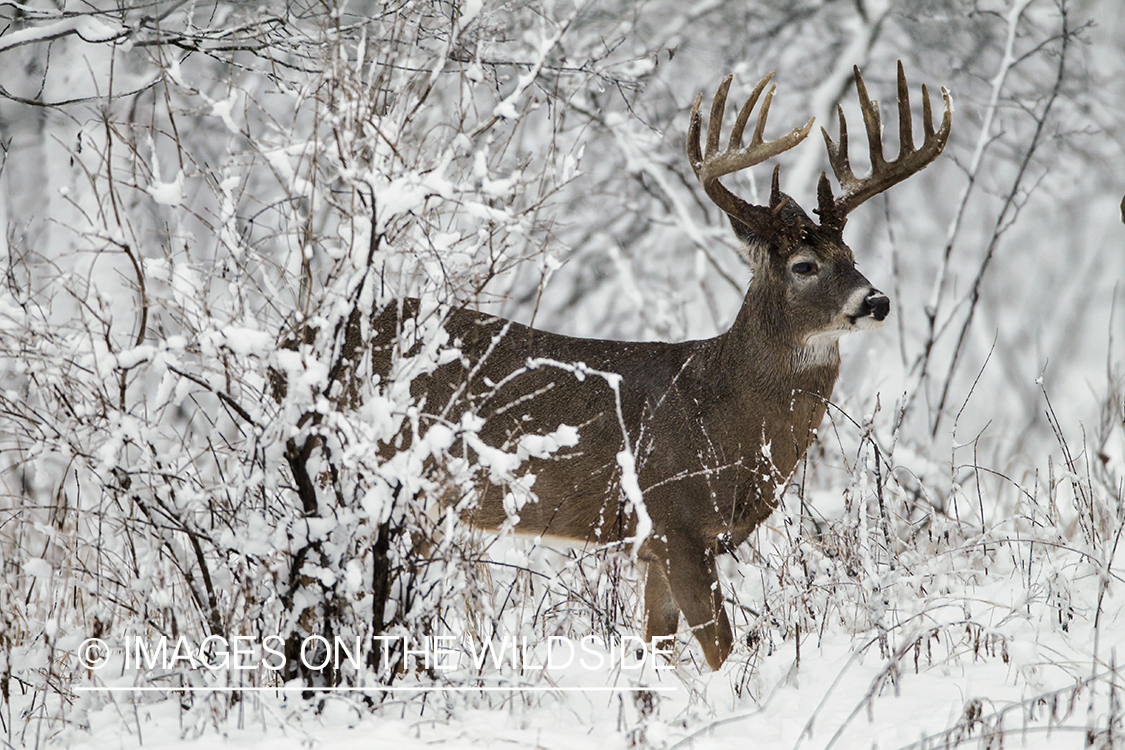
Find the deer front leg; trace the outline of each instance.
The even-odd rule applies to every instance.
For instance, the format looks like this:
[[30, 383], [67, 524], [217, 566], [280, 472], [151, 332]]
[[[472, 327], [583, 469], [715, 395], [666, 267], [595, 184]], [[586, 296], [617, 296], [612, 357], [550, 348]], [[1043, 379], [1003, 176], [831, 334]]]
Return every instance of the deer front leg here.
[[[716, 570], [714, 547], [692, 539], [677, 538], [669, 534], [667, 545], [658, 558], [675, 604], [684, 616], [701, 646], [712, 670], [719, 670], [733, 648], [733, 634], [726, 612]], [[646, 584], [646, 596], [654, 585], [651, 571]], [[662, 622], [667, 625], [668, 617]]]
[[644, 596], [645, 610], [645, 640], [651, 642], [653, 638], [674, 635], [677, 631], [680, 611], [674, 599], [665, 574], [663, 564], [653, 559], [647, 565]]

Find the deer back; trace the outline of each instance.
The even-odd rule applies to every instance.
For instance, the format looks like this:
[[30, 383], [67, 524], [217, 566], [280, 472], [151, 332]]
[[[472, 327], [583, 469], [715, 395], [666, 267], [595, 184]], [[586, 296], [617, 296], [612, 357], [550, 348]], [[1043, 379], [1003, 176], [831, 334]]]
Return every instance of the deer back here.
[[[775, 507], [774, 486], [792, 470], [820, 422], [838, 372], [838, 360], [796, 371], [790, 351], [769, 348], [766, 331], [745, 331], [738, 327], [714, 339], [676, 343], [614, 341], [563, 336], [469, 310], [450, 310], [443, 325], [458, 356], [412, 382], [412, 395], [423, 404], [423, 417], [458, 423], [468, 411], [480, 419], [479, 439], [491, 447], [514, 452], [524, 436], [545, 436], [567, 427], [577, 430], [577, 442], [546, 457], [528, 456], [524, 469], [537, 477], [532, 488], [537, 498], [520, 509], [517, 531], [600, 545], [633, 535], [636, 517], [627, 511], [620, 491], [621, 471], [617, 458], [628, 440], [648, 512], [659, 535], [669, 523], [696, 525], [700, 540], [729, 534], [736, 544]], [[505, 489], [481, 478], [477, 504], [465, 515], [474, 525], [495, 529], [509, 519], [501, 500]], [[401, 307], [390, 305], [374, 322], [373, 329], [389, 336], [418, 314], [418, 301], [407, 299]], [[390, 347], [375, 347], [373, 371], [385, 377], [391, 368]]]

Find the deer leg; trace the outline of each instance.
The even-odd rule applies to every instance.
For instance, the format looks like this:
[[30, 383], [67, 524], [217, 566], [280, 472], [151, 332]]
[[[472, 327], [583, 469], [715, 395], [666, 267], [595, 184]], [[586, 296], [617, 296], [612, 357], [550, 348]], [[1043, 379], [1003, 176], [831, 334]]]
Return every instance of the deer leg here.
[[715, 553], [712, 548], [686, 540], [669, 539], [665, 555], [667, 562], [665, 570], [669, 587], [676, 605], [683, 614], [701, 646], [712, 670], [718, 670], [729, 655], [733, 646], [733, 633], [726, 613], [715, 564]]
[[675, 635], [678, 627], [680, 611], [674, 599], [661, 563], [654, 560], [647, 564], [644, 598], [645, 606], [645, 640], [651, 642], [654, 637]]

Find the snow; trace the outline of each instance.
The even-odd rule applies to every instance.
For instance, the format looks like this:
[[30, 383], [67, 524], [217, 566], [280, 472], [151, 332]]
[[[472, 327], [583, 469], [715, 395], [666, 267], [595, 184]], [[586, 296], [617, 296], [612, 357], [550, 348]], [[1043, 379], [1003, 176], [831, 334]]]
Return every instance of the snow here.
[[45, 560], [41, 558], [30, 558], [24, 561], [23, 567], [25, 572], [29, 575], [44, 580], [49, 580], [52, 576], [52, 569], [49, 563]]
[[227, 98], [210, 102], [210, 115], [217, 117], [224, 123], [231, 134], [237, 136], [241, 134], [241, 129], [234, 119], [234, 113], [238, 103], [238, 91], [231, 91]]
[[[219, 712], [226, 742], [252, 746], [310, 741], [322, 748], [350, 747], [376, 736], [405, 750], [439, 747], [575, 748], [595, 738], [611, 747], [722, 748], [751, 739], [760, 748], [916, 747], [1003, 737], [1004, 747], [1038, 748], [1081, 747], [1087, 730], [1103, 734], [1113, 709], [1109, 674], [1125, 641], [1125, 611], [1118, 602], [1125, 569], [1109, 536], [1089, 547], [1076, 539], [1059, 544], [1056, 528], [1029, 522], [1042, 508], [1037, 497], [1022, 515], [997, 509], [997, 519], [983, 532], [948, 521], [911, 538], [899, 531], [893, 559], [874, 546], [868, 553], [868, 573], [861, 579], [834, 555], [825, 556], [785, 530], [800, 519], [799, 499], [788, 495], [785, 506], [753, 539], [761, 561], [726, 567], [728, 599], [774, 613], [767, 618], [736, 612], [736, 649], [720, 672], [710, 673], [689, 633], [680, 632], [671, 658], [647, 659], [636, 668], [637, 619], [614, 638], [616, 656], [581, 628], [534, 636], [497, 633], [485, 651], [479, 632], [454, 618], [439, 645], [413, 645], [418, 658], [443, 658], [432, 679], [423, 671], [402, 674], [389, 689], [336, 690], [310, 703], [300, 697], [301, 686], [259, 687], [260, 682], [233, 707], [225, 702], [230, 693], [201, 689], [189, 697], [168, 700], [162, 692], [129, 693], [139, 676], [117, 668], [86, 687], [116, 686], [125, 692], [84, 692], [80, 699], [86, 722], [65, 730], [57, 739], [72, 747], [93, 747], [113, 735], [116, 747], [192, 747], [212, 740], [209, 715]], [[575, 560], [541, 542], [510, 538], [491, 541], [490, 557], [530, 570], [562, 576]], [[852, 508], [823, 504], [828, 537], [877, 522], [877, 510], [848, 521]], [[307, 525], [308, 538], [329, 540], [337, 524], [329, 517]], [[362, 572], [353, 561], [341, 572], [350, 591], [363, 592]], [[53, 574], [46, 560], [30, 559], [24, 569], [45, 584]], [[806, 582], [786, 564], [799, 556], [811, 563]], [[330, 585], [337, 579], [331, 570], [318, 567], [309, 571]], [[249, 535], [260, 538], [267, 527], [259, 517]], [[572, 427], [545, 443], [572, 441]], [[862, 544], [878, 544], [873, 532], [859, 537]], [[227, 683], [216, 671], [215, 689]], [[275, 542], [255, 547], [261, 555]]]
[[75, 34], [84, 41], [94, 43], [113, 40], [124, 35], [124, 29], [107, 25], [96, 17], [77, 13], [71, 17], [38, 26], [33, 26], [5, 33], [0, 39], [0, 52], [17, 47]]
[[180, 170], [172, 182], [161, 182], [157, 180], [153, 180], [146, 190], [157, 204], [173, 207], [180, 206], [183, 202], [184, 172]]
[[[549, 682], [525, 671], [524, 689], [507, 687], [499, 693], [475, 690], [413, 694], [406, 677], [375, 712], [363, 706], [360, 693], [327, 693], [319, 711], [292, 693], [249, 693], [239, 711], [239, 726], [225, 730], [226, 741], [241, 746], [293, 746], [310, 741], [323, 748], [351, 747], [374, 736], [400, 749], [489, 746], [561, 749], [585, 747], [595, 737], [601, 745], [624, 748], [641, 736], [649, 747], [726, 748], [752, 737], [755, 748], [908, 747], [924, 738], [941, 747], [946, 739], [983, 738], [1000, 715], [1005, 748], [1082, 747], [1088, 704], [1103, 712], [1107, 701], [1082, 685], [1087, 676], [1056, 667], [1040, 673], [1032, 683], [1025, 679], [1025, 669], [1044, 666], [1037, 654], [1048, 650], [1055, 665], [1084, 655], [1085, 640], [1018, 617], [1006, 629], [1011, 646], [978, 646], [979, 635], [966, 635], [953, 606], [945, 628], [927, 623], [934, 635], [923, 638], [919, 657], [912, 645], [919, 628], [905, 628], [892, 659], [882, 655], [876, 634], [804, 634], [799, 655], [792, 639], [755, 664], [749, 683], [738, 655], [719, 673], [660, 675], [646, 667], [633, 677], [621, 670], [552, 669]], [[92, 732], [68, 731], [67, 741], [74, 747], [101, 746], [82, 737], [116, 737], [115, 747], [152, 747], [187, 748], [213, 741], [199, 721], [198, 709], [176, 710], [174, 702], [143, 700], [134, 708], [128, 693], [85, 697]], [[642, 717], [629, 687], [638, 681], [659, 688], [653, 714]], [[1107, 623], [1102, 635], [1115, 646], [1121, 645], [1120, 628]], [[964, 719], [978, 709], [978, 721], [970, 726]]]

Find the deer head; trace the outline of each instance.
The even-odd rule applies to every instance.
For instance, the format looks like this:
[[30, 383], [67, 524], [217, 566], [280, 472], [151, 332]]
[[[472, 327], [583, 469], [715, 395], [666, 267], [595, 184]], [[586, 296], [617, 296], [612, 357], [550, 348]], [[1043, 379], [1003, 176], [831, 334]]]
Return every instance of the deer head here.
[[822, 172], [818, 187], [818, 223], [813, 222], [793, 199], [779, 190], [779, 167], [775, 167], [768, 206], [752, 205], [729, 191], [718, 178], [751, 167], [798, 145], [809, 133], [813, 120], [777, 140], [764, 142], [763, 134], [775, 86], [766, 93], [749, 146], [740, 145], [752, 111], [774, 74], [767, 74], [757, 85], [738, 114], [726, 151], [719, 151], [720, 129], [731, 79], [729, 75], [721, 84], [713, 100], [705, 147], [701, 147], [701, 93], [692, 108], [686, 148], [694, 171], [709, 198], [727, 214], [736, 234], [748, 247], [755, 267], [751, 293], [776, 312], [776, 324], [794, 346], [822, 352], [844, 332], [880, 326], [891, 309], [887, 296], [873, 287], [855, 268], [855, 258], [842, 237], [848, 214], [863, 202], [924, 168], [942, 152], [951, 128], [950, 93], [942, 89], [945, 111], [940, 128], [935, 132], [928, 90], [922, 86], [924, 140], [920, 149], [914, 146], [908, 89], [901, 61], [898, 65], [899, 157], [888, 163], [883, 154], [878, 103], [871, 100], [857, 66], [855, 80], [870, 147], [871, 173], [862, 178], [855, 177], [849, 161], [847, 123], [839, 106], [840, 134], [837, 143], [822, 129], [831, 166], [841, 187], [841, 195], [835, 198], [827, 174]]

